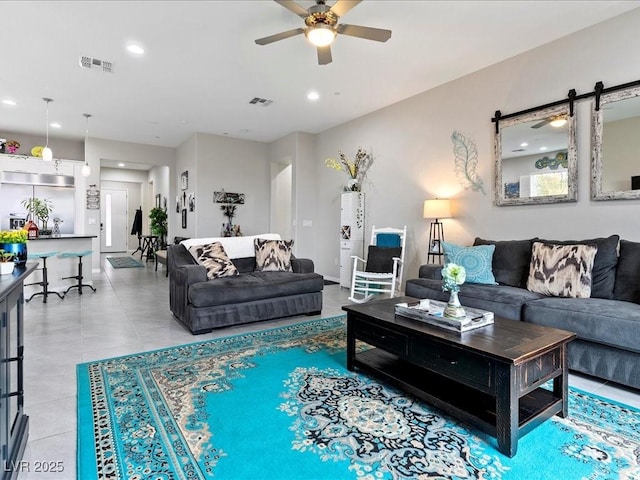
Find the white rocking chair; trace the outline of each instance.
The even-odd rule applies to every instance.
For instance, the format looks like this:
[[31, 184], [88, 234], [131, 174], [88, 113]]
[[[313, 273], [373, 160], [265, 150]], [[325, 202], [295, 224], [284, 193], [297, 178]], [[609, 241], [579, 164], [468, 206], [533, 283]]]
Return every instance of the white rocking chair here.
[[358, 256], [352, 256], [353, 262], [353, 269], [350, 295], [349, 300], [356, 303], [364, 303], [372, 299], [375, 295], [389, 293], [390, 299], [399, 293], [403, 274], [406, 234], [406, 225], [403, 229], [389, 228], [377, 228], [373, 225], [371, 240], [366, 261]]

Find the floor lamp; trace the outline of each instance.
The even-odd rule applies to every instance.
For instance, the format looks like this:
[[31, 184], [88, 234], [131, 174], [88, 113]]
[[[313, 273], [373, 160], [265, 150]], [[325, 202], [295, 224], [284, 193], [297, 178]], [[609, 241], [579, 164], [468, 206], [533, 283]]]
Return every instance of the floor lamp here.
[[430, 229], [428, 247], [428, 254], [427, 263], [436, 263], [441, 264], [443, 255], [442, 244], [444, 240], [443, 225], [438, 219], [449, 218], [451, 217], [450, 199], [431, 199], [424, 201], [423, 214], [423, 218], [436, 220], [430, 224]]

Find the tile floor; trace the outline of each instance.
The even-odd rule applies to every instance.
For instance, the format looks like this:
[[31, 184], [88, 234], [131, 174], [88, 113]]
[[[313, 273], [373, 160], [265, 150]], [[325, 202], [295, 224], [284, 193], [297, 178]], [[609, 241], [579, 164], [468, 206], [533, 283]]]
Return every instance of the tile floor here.
[[[115, 269], [101, 255], [101, 272], [93, 275], [97, 294], [86, 290], [81, 297], [74, 290], [62, 301], [53, 296], [45, 305], [37, 297], [25, 306], [25, 411], [30, 421], [29, 439], [23, 460], [24, 468], [18, 479], [71, 480], [76, 478], [76, 364], [101, 359], [187, 343], [310, 319], [306, 316], [235, 327], [195, 337], [174, 320], [169, 310], [168, 281], [161, 265], [156, 273], [152, 261], [141, 268]], [[595, 379], [571, 374], [570, 385], [640, 408], [640, 392], [619, 388], [614, 385]], [[348, 292], [337, 285], [325, 286], [322, 316], [340, 314], [342, 305], [348, 304]], [[61, 473], [33, 472], [38, 462], [60, 462], [64, 469]]]

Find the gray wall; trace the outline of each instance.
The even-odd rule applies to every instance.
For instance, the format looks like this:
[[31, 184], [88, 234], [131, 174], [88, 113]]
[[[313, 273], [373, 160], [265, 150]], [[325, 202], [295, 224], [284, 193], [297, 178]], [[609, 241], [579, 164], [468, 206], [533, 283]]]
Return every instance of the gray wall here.
[[[454, 219], [443, 220], [446, 240], [469, 245], [476, 236], [494, 239], [526, 238], [536, 236], [565, 239], [601, 236], [617, 233], [626, 239], [640, 240], [640, 225], [628, 219], [637, 217], [640, 201], [591, 202], [590, 197], [590, 100], [577, 103], [579, 199], [577, 203], [533, 206], [497, 207], [493, 205], [493, 124], [490, 120], [497, 109], [506, 114], [565, 98], [572, 87], [580, 94], [592, 91], [595, 83], [601, 79], [607, 87], [636, 80], [640, 77], [637, 65], [625, 52], [640, 52], [640, 38], [634, 33], [640, 23], [640, 9], [566, 37], [317, 135], [316, 150], [318, 235], [322, 237], [315, 259], [318, 271], [336, 278], [339, 270], [333, 263], [338, 251], [339, 205], [336, 200], [345, 176], [323, 166], [323, 159], [336, 155], [339, 148], [353, 156], [357, 147], [372, 148], [377, 158], [370, 172], [371, 184], [366, 186], [366, 226], [408, 225], [408, 266], [405, 270], [405, 278], [416, 277], [419, 264], [426, 263], [429, 221], [422, 218], [421, 209], [424, 198], [449, 197], [454, 199]], [[478, 173], [484, 183], [485, 193], [464, 190], [454, 171], [454, 157], [451, 138], [452, 131], [458, 131], [474, 141], [478, 151]]]

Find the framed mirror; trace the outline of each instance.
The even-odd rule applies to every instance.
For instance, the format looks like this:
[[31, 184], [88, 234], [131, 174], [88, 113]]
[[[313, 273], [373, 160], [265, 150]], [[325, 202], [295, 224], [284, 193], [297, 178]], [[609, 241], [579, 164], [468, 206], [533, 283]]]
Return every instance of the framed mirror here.
[[640, 86], [634, 86], [603, 94], [600, 98], [599, 109], [596, 109], [597, 101], [592, 102], [592, 123], [591, 199], [595, 200], [640, 199], [640, 164], [639, 160], [640, 148]]
[[570, 115], [569, 103], [563, 104], [500, 119], [495, 137], [495, 204], [500, 206], [507, 205], [519, 205], [542, 204], [577, 201], [577, 176], [576, 115]]

